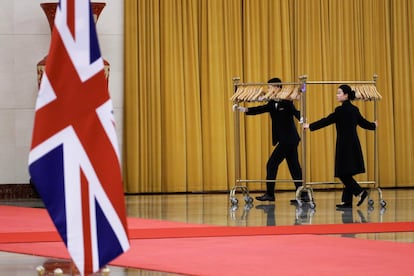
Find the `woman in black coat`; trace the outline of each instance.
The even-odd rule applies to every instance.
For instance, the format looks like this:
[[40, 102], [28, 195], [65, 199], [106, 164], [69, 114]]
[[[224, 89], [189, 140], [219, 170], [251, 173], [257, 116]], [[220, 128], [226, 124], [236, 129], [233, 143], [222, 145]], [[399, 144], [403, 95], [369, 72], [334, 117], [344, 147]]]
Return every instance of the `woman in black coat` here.
[[303, 125], [304, 128], [308, 128], [312, 131], [322, 128], [331, 124], [335, 123], [337, 132], [336, 150], [335, 159], [335, 177], [338, 177], [345, 186], [342, 196], [342, 203], [337, 205], [338, 208], [352, 208], [352, 203], [353, 195], [360, 197], [357, 206], [361, 205], [369, 193], [362, 188], [355, 180], [352, 176], [365, 172], [364, 160], [359, 139], [357, 133], [357, 125], [368, 130], [375, 130], [377, 126], [377, 122], [370, 122], [363, 118], [358, 108], [350, 102], [355, 99], [355, 92], [347, 85], [340, 85], [337, 91], [337, 100], [343, 104], [337, 107], [333, 113], [313, 123]]

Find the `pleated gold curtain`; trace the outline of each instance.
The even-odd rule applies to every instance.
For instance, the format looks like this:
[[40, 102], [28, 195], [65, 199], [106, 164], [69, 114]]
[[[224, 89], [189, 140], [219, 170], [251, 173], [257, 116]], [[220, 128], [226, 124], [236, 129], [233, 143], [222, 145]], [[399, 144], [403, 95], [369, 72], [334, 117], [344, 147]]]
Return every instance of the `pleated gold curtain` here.
[[[377, 88], [384, 98], [376, 103], [379, 124], [378, 135], [378, 148], [379, 178], [381, 186], [414, 186], [414, 174], [411, 168], [414, 156], [411, 106], [414, 100], [410, 90], [414, 83], [412, 53], [414, 49], [413, 18], [413, 5], [411, 0], [392, 1], [388, 0], [225, 0], [125, 0], [125, 83], [123, 163], [126, 193], [218, 191], [233, 187], [235, 177], [234, 116], [230, 99], [233, 93], [232, 78], [238, 76], [244, 82], [265, 82], [272, 77], [280, 77], [285, 82], [298, 81], [299, 75], [306, 74], [309, 80], [372, 80], [374, 73], [378, 74]], [[271, 151], [270, 119], [268, 115], [246, 117], [241, 115], [241, 141], [242, 179], [265, 179], [265, 163]], [[316, 132], [306, 133], [306, 152], [307, 180], [333, 181], [335, 130], [333, 126]], [[315, 85], [307, 85], [306, 100], [307, 111], [306, 118], [310, 122], [327, 115], [338, 105], [335, 99], [337, 85]], [[359, 130], [368, 172], [357, 177], [362, 181], [374, 178], [374, 132]], [[357, 101], [358, 108], [370, 120], [374, 120], [374, 102]], [[290, 179], [287, 167], [284, 163], [279, 170], [278, 179]], [[277, 183], [278, 189], [292, 189], [293, 183]], [[250, 189], [261, 189], [263, 184], [251, 182]], [[301, 103], [295, 102], [299, 109]]]
[[[389, 9], [387, 1], [312, 1], [298, 0], [295, 4], [295, 9], [300, 16], [297, 27], [296, 40], [297, 71], [308, 74], [309, 80], [319, 81], [338, 80], [350, 81], [373, 80], [374, 73], [379, 75], [378, 88], [385, 96], [383, 100], [377, 102], [379, 113], [377, 118], [380, 124], [378, 132], [381, 154], [386, 150], [393, 151], [393, 144], [385, 143], [390, 138], [391, 120], [383, 117], [384, 105], [392, 104], [393, 99], [386, 93], [390, 90], [385, 87], [390, 77], [385, 69], [387, 65], [387, 53], [379, 47], [387, 48], [390, 21], [385, 15]], [[335, 127], [329, 127], [320, 131], [307, 134], [307, 161], [308, 177], [313, 181], [334, 181], [334, 153], [336, 134]], [[338, 84], [309, 85], [307, 95], [307, 118], [310, 123], [331, 113], [338, 104], [335, 96]], [[365, 159], [367, 173], [358, 176], [357, 180], [374, 180], [374, 160], [375, 156], [374, 147], [374, 132], [358, 129]], [[394, 164], [379, 162], [381, 174], [381, 184], [389, 185], [395, 170]], [[371, 122], [375, 119], [374, 108], [375, 102], [368, 102], [356, 101], [355, 103], [360, 109], [362, 114]]]

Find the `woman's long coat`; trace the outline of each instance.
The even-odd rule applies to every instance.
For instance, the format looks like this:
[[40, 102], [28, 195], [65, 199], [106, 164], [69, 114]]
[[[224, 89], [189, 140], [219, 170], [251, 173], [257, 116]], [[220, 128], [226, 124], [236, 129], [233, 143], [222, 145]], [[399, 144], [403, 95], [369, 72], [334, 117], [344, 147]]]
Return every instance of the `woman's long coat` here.
[[309, 125], [309, 129], [312, 131], [322, 128], [331, 124], [335, 123], [337, 132], [336, 150], [335, 159], [335, 176], [338, 177], [349, 175], [353, 175], [365, 172], [364, 160], [359, 139], [357, 133], [357, 126], [370, 130], [375, 130], [376, 126], [375, 123], [370, 122], [363, 118], [358, 108], [349, 101], [344, 101], [342, 105], [337, 107], [333, 113]]

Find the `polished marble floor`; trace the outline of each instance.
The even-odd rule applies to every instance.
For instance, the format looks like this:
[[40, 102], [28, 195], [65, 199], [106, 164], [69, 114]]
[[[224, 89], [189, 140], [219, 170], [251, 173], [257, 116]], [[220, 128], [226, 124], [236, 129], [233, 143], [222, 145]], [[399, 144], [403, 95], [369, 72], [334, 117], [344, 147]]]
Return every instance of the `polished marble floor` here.
[[[311, 208], [307, 205], [300, 206], [290, 204], [290, 199], [294, 198], [294, 192], [276, 192], [276, 202], [272, 203], [267, 202], [263, 203], [254, 200], [253, 204], [246, 204], [242, 194], [236, 191], [236, 197], [239, 203], [235, 206], [230, 203], [229, 193], [201, 194], [136, 195], [126, 195], [127, 213], [129, 217], [134, 217], [192, 223], [226, 226], [259, 226], [319, 224], [363, 223], [370, 222], [397, 222], [414, 221], [414, 189], [382, 189], [382, 198], [387, 205], [380, 204], [379, 192], [375, 189], [371, 189], [370, 198], [374, 201], [371, 207], [366, 201], [363, 205], [344, 211], [336, 211], [335, 204], [340, 202], [341, 190], [335, 189], [326, 189], [322, 190], [314, 190], [315, 207]], [[54, 260], [32, 256], [0, 252], [0, 275], [37, 275], [36, 268], [39, 264]], [[414, 232], [396, 233], [356, 234], [345, 236], [355, 238], [381, 240], [410, 243], [414, 243]], [[110, 275], [122, 276], [149, 275], [175, 275], [177, 274], [121, 268], [110, 266]], [[29, 200], [0, 200], [0, 204], [43, 208], [42, 202], [38, 199]], [[250, 193], [250, 197], [256, 197], [259, 193]]]

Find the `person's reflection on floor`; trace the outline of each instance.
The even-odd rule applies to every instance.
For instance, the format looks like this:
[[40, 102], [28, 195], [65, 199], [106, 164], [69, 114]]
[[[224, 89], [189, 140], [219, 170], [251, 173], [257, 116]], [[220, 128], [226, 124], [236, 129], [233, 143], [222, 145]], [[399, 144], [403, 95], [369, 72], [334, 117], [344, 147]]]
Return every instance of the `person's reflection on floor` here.
[[271, 204], [267, 205], [258, 205], [257, 204], [256, 209], [260, 209], [264, 211], [265, 214], [267, 214], [267, 221], [266, 225], [269, 226], [274, 226], [276, 225], [275, 210], [275, 206], [274, 204]]
[[[345, 224], [354, 223], [353, 213], [353, 209], [351, 208], [344, 208], [341, 210], [341, 214], [342, 222]], [[340, 236], [345, 237], [355, 238], [355, 234], [351, 233], [345, 233]]]
[[357, 210], [357, 213], [359, 217], [359, 223], [366, 223], [368, 222], [361, 210]]
[[343, 224], [354, 223], [353, 214], [353, 209], [351, 208], [345, 208], [341, 210], [341, 216]]
[[[366, 223], [367, 221], [364, 215], [361, 210], [357, 210], [358, 218], [359, 219], [355, 220], [354, 221], [353, 210], [352, 208], [345, 208], [341, 210], [342, 223], [343, 222], [344, 224], [355, 223]], [[351, 237], [353, 238], [357, 235], [352, 233], [342, 234], [343, 237]]]
[[354, 220], [353, 213], [353, 209], [351, 208], [345, 208], [341, 210], [342, 214], [341, 212], [342, 221], [344, 224], [351, 223], [366, 223], [367, 221], [364, 215], [361, 210], [357, 210], [358, 218], [358, 220]]

